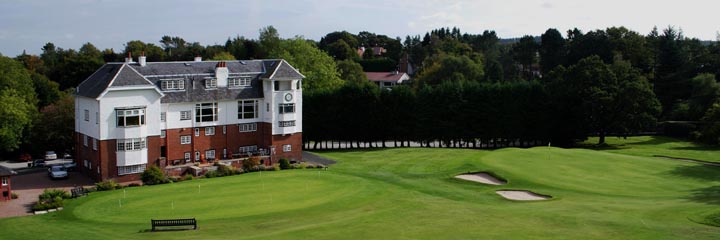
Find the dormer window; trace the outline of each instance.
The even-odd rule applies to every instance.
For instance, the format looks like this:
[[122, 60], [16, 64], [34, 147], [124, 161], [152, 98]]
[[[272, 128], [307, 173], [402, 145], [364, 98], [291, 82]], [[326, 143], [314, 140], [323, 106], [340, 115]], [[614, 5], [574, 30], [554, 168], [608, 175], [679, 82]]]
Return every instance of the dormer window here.
[[238, 77], [228, 78], [228, 86], [231, 88], [241, 88], [250, 87], [251, 85], [251, 79], [253, 79], [249, 76], [242, 76]]
[[215, 78], [206, 78], [205, 81], [205, 85], [206, 89], [212, 89], [217, 88], [217, 79]]
[[175, 78], [171, 79], [161, 79], [161, 88], [163, 91], [184, 90], [185, 88], [185, 80], [182, 78]]

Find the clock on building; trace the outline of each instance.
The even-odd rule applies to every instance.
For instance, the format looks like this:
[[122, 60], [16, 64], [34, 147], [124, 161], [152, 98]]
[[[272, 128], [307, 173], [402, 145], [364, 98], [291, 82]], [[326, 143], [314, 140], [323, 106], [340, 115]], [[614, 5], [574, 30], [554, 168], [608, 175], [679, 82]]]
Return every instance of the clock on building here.
[[284, 97], [285, 100], [289, 102], [290, 101], [292, 101], [293, 97], [294, 96], [290, 93], [286, 93]]

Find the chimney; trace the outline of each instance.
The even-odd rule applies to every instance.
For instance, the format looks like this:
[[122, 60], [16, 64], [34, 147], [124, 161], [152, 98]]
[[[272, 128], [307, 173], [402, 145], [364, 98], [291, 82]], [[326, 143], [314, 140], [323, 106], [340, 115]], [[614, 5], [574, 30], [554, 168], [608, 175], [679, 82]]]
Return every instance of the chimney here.
[[132, 62], [132, 57], [131, 52], [128, 52], [128, 55], [125, 59], [125, 63], [132, 63], [133, 61]]
[[146, 66], [146, 57], [144, 53], [144, 50], [143, 52], [142, 50], [141, 55], [138, 59], [139, 65], [143, 67]]
[[194, 62], [202, 62], [202, 57], [198, 55], [198, 57], [197, 55], [194, 59]]
[[216, 65], [215, 74], [215, 75], [217, 82], [217, 87], [227, 87], [227, 80], [229, 75], [229, 71], [227, 67], [226, 62], [222, 61]]

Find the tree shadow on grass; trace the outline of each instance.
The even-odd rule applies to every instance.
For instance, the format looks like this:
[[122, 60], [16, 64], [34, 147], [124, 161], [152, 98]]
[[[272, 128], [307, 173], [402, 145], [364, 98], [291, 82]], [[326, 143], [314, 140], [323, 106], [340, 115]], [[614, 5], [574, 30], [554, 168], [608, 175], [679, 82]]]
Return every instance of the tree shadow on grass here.
[[668, 143], [673, 142], [683, 142], [683, 140], [666, 137], [657, 136], [653, 136], [648, 140], [640, 142], [630, 142], [625, 144], [628, 145], [656, 145]]
[[671, 174], [683, 177], [699, 179], [705, 181], [720, 181], [720, 167], [713, 166], [709, 166], [698, 164], [691, 165], [686, 165], [680, 166], [676, 168], [670, 172]]
[[716, 205], [720, 205], [720, 185], [716, 185], [718, 186], [713, 186], [704, 188], [696, 189], [691, 191], [691, 195], [685, 198], [693, 201], [708, 204]]
[[704, 151], [720, 151], [720, 147], [715, 146], [703, 145], [696, 145], [694, 146], [674, 147], [673, 147], [670, 149], [677, 150], [685, 150]]

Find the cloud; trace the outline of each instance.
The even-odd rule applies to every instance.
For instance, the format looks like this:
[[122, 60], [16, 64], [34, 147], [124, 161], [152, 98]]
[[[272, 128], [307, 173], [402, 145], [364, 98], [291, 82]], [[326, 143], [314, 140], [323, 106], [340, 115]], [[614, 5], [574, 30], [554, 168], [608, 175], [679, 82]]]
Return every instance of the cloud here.
[[548, 2], [543, 2], [541, 5], [542, 8], [550, 9], [555, 7], [552, 3]]

